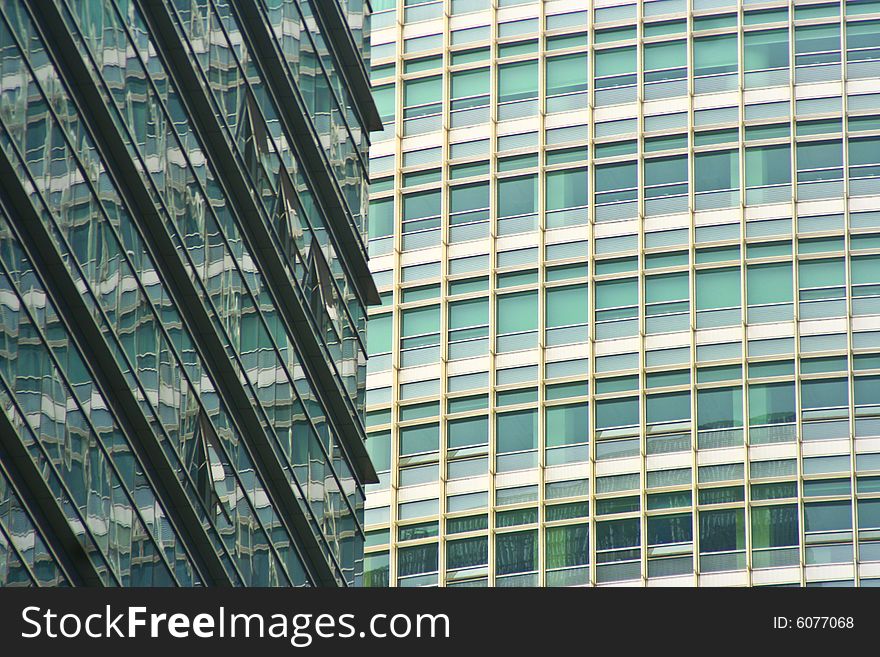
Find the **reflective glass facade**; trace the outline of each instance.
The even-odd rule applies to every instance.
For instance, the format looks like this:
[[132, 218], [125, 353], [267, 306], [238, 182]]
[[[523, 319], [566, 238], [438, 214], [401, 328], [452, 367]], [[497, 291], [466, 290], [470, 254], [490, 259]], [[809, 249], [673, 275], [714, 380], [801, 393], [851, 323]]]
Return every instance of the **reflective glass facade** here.
[[44, 2], [18, 0], [0, 7], [0, 407], [0, 585], [354, 586], [362, 580], [364, 485], [377, 477], [364, 445], [365, 326], [367, 305], [379, 300], [367, 266], [366, 231], [368, 132], [381, 125], [368, 89], [365, 3], [354, 1], [61, 0]]
[[365, 583], [376, 586], [761, 585], [870, 586], [880, 582], [880, 3], [874, 1], [622, 0], [378, 0], [372, 20], [371, 76], [384, 130], [371, 145], [370, 263], [384, 304], [369, 311], [367, 438], [381, 481], [367, 488]]

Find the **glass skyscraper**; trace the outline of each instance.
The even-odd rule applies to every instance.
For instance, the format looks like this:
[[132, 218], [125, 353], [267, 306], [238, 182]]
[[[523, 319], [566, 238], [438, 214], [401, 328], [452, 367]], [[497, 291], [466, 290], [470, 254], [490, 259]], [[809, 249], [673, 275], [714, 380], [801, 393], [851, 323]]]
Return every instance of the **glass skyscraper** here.
[[366, 70], [369, 5], [361, 0], [7, 0], [0, 7], [0, 585], [178, 585], [347, 586], [361, 583], [364, 485], [377, 477], [365, 449], [364, 417], [366, 305], [380, 300], [367, 266], [366, 227], [368, 131], [381, 127]]
[[373, 0], [371, 79], [384, 128], [371, 145], [369, 248], [382, 303], [368, 313], [367, 436], [381, 482], [367, 487], [365, 583], [374, 586], [756, 585], [867, 586], [880, 584], [880, 2], [712, 0]]

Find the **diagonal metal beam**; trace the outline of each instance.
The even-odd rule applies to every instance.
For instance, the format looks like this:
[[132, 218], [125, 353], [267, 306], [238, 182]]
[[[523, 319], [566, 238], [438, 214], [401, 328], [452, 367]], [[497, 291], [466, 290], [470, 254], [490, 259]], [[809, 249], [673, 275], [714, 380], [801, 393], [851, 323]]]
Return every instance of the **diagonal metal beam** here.
[[175, 527], [200, 565], [203, 576], [214, 585], [232, 585], [231, 580], [180, 485], [175, 472], [158, 442], [111, 350], [69, 273], [61, 255], [57, 250], [41, 218], [34, 208], [6, 152], [0, 149], [0, 191], [4, 204], [12, 211], [8, 214], [17, 218], [15, 226], [28, 257], [44, 279], [53, 281], [47, 291], [70, 335], [82, 352], [89, 355], [87, 365], [126, 434], [130, 437], [132, 448], [142, 461], [150, 466], [147, 474], [169, 514], [175, 521]]
[[356, 99], [355, 108], [366, 130], [373, 131], [382, 130], [383, 125], [373, 98], [370, 80], [362, 55], [355, 42], [338, 0], [308, 0], [321, 29], [321, 33], [332, 45], [331, 51], [336, 57], [337, 67], [341, 72], [350, 90]]
[[99, 587], [104, 586], [103, 580], [70, 525], [57, 499], [39, 472], [6, 413], [0, 411], [0, 466], [30, 513], [31, 517], [64, 574], [74, 585]]
[[[332, 172], [327, 155], [320, 145], [320, 140], [299, 91], [295, 86], [282, 52], [255, 0], [239, 0], [229, 5], [237, 17], [248, 46], [257, 56], [255, 60], [266, 83], [266, 91], [273, 96], [283, 128], [300, 152], [303, 166], [323, 208], [328, 224], [339, 242], [348, 262], [352, 266], [361, 293], [367, 304], [378, 304], [380, 300], [375, 283], [368, 268], [361, 237], [357, 232], [338, 183]], [[143, 0], [151, 4], [158, 4], [160, 0]]]
[[[236, 421], [252, 452], [255, 467], [266, 486], [272, 502], [289, 531], [298, 541], [298, 545], [307, 556], [307, 569], [315, 582], [321, 585], [336, 586], [339, 581], [311, 526], [273, 444], [227, 353], [224, 343], [191, 279], [138, 168], [132, 159], [99, 90], [55, 4], [39, 2], [34, 12], [54, 56], [56, 65], [64, 70], [74, 97], [85, 110], [82, 114], [131, 214], [143, 230], [155, 261], [164, 274], [169, 291], [203, 354], [206, 366], [212, 375], [228, 408], [234, 409]], [[175, 34], [165, 32], [160, 46], [174, 50], [177, 56], [186, 56]], [[192, 63], [184, 59], [178, 66], [192, 72]], [[210, 119], [216, 127], [216, 119], [211, 112]], [[255, 206], [252, 213], [243, 216], [256, 216]]]
[[[220, 132], [214, 109], [178, 36], [174, 22], [163, 0], [138, 0], [148, 25], [159, 46], [159, 55], [165, 59], [167, 69], [173, 77], [206, 151], [216, 169], [239, 216], [256, 218], [240, 223], [240, 227], [273, 295], [273, 300], [281, 310], [280, 315], [303, 354], [302, 364], [319, 390], [328, 408], [327, 418], [339, 436], [361, 483], [375, 483], [378, 479], [365, 445], [365, 431], [354, 406], [347, 398], [338, 379], [327, 362], [328, 356], [320, 343], [308, 313], [293, 287], [287, 268], [264, 222], [256, 219], [260, 212], [231, 148]], [[331, 174], [324, 172], [323, 177], [329, 179]]]

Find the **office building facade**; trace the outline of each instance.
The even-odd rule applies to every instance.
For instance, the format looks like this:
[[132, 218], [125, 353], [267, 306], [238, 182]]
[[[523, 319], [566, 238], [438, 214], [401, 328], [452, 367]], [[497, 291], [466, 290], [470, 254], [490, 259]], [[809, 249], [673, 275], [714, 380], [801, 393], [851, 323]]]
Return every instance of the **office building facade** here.
[[357, 0], [214, 1], [14, 0], [0, 4], [0, 406], [0, 585], [209, 586], [355, 586], [362, 577], [364, 484], [376, 478], [364, 444], [365, 307], [379, 300], [367, 266], [366, 227], [368, 132], [380, 125], [367, 77], [368, 4]]
[[365, 583], [375, 586], [759, 586], [868, 586], [880, 584], [880, 29], [880, 4], [875, 1], [627, 0], [377, 0], [372, 21], [372, 84], [385, 129], [371, 145], [370, 261], [384, 305], [370, 309], [367, 387], [368, 442], [381, 482], [367, 487]]

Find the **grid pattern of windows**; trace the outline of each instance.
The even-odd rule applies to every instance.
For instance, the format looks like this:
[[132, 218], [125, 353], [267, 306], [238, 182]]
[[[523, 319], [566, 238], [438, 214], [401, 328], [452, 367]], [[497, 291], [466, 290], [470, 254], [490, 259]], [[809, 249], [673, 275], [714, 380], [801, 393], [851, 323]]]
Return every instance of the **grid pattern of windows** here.
[[[614, 1], [448, 0], [431, 2], [386, 2], [374, 17], [372, 77], [376, 89], [404, 106], [372, 142], [371, 204], [386, 220], [370, 242], [371, 262], [385, 304], [369, 313], [370, 340], [380, 346], [368, 363], [367, 438], [380, 453], [381, 482], [367, 488], [365, 582], [377, 586], [554, 586], [660, 582], [705, 585], [872, 585], [880, 578], [880, 173], [880, 2], [796, 2], [713, 0]], [[414, 101], [410, 89], [431, 89]]]

